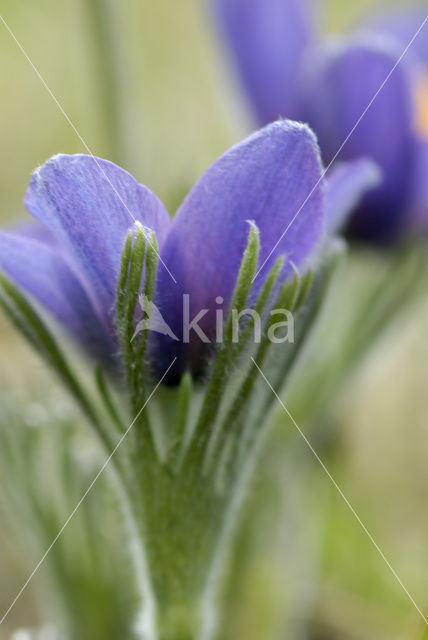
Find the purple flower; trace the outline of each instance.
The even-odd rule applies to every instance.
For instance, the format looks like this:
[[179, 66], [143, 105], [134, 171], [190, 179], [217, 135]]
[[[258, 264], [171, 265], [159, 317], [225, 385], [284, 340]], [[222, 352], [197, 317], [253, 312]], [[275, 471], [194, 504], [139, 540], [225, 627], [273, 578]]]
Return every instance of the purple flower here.
[[291, 263], [304, 270], [323, 242], [326, 226], [334, 226], [334, 222], [373, 180], [372, 168], [365, 163], [353, 163], [328, 185], [325, 202], [319, 149], [313, 134], [307, 126], [287, 121], [280, 121], [268, 126], [229, 150], [210, 167], [194, 186], [172, 221], [160, 200], [125, 171], [107, 161], [84, 155], [57, 155], [34, 172], [25, 199], [26, 208], [38, 221], [37, 225], [22, 228], [14, 233], [0, 232], [0, 269], [17, 285], [25, 290], [55, 316], [95, 358], [111, 361], [119, 349], [116, 322], [116, 296], [122, 249], [126, 236], [136, 221], [155, 233], [159, 248], [157, 283], [154, 302], [179, 342], [166, 335], [155, 334], [151, 337], [150, 352], [155, 373], [162, 375], [175, 354], [178, 358], [174, 381], [184, 369], [200, 370], [204, 345], [194, 339], [188, 345], [182, 342], [182, 294], [189, 294], [191, 317], [206, 308], [211, 310], [199, 324], [210, 338], [214, 330], [213, 310], [219, 308], [217, 297], [224, 299], [221, 307], [228, 309], [248, 237], [250, 220], [260, 232], [260, 273], [253, 283], [253, 295], [259, 291], [269, 270], [280, 254], [287, 257], [281, 280], [286, 280], [292, 272]]
[[426, 33], [420, 33], [409, 53], [391, 74], [398, 60], [425, 17], [422, 11], [403, 11], [393, 16], [379, 17], [370, 25], [372, 31], [345, 39], [320, 44], [308, 35], [313, 31], [309, 17], [310, 4], [302, 0], [214, 0], [214, 6], [224, 35], [259, 123], [264, 124], [277, 117], [290, 117], [309, 123], [317, 135], [325, 164], [337, 159], [346, 161], [366, 156], [374, 160], [384, 174], [382, 183], [366, 195], [350, 220], [347, 230], [350, 236], [370, 242], [390, 242], [405, 233], [425, 232], [428, 228], [428, 190], [426, 186], [425, 169], [428, 164], [428, 82], [421, 70], [428, 61], [428, 39]]

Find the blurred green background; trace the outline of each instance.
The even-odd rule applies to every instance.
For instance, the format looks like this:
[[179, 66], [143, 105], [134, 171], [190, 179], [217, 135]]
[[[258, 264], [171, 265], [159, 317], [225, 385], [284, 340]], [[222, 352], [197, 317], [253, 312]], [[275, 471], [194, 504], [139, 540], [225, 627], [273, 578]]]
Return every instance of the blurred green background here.
[[[218, 155], [252, 129], [252, 123], [221, 50], [205, 3], [201, 0], [1, 0], [1, 14], [94, 154], [117, 160], [164, 199], [172, 213], [191, 184]], [[260, 464], [251, 499], [256, 504], [270, 491], [272, 500], [246, 544], [250, 548], [248, 570], [234, 582], [227, 604], [227, 639], [261, 640], [310, 637], [314, 640], [423, 640], [424, 626], [416, 610], [284, 414], [280, 414], [272, 446], [264, 453], [270, 464]], [[426, 335], [428, 308], [422, 299], [410, 312], [400, 317], [348, 381], [324, 420], [339, 434], [328, 457], [329, 468], [417, 603], [428, 612], [428, 342]], [[22, 200], [32, 170], [56, 152], [87, 152], [4, 25], [0, 23], [1, 97], [0, 140], [0, 223], [8, 224], [25, 215]], [[0, 428], [32, 429], [69, 429], [80, 419], [49, 373], [0, 315]], [[37, 536], [29, 520], [21, 523], [21, 537], [3, 515], [0, 524], [0, 618], [35, 565], [29, 541]], [[15, 629], [39, 624], [47, 597], [42, 589], [46, 568], [30, 585], [0, 629], [0, 640], [8, 640]], [[337, 0], [323, 3], [326, 29], [332, 32], [350, 27], [374, 2]], [[116, 526], [99, 519], [101, 558], [88, 560], [88, 568], [103, 566], [106, 571], [105, 585], [110, 585], [117, 569], [109, 556]], [[271, 464], [282, 437], [296, 452], [293, 465]], [[93, 15], [98, 4], [115, 38], [106, 48]], [[91, 447], [81, 428], [66, 453], [72, 460]], [[286, 624], [298, 625], [302, 610], [310, 611], [311, 629], [291, 636]], [[64, 539], [65, 556], [73, 565], [73, 540], [78, 534], [78, 524]], [[57, 442], [44, 433], [40, 451], [49, 451]], [[5, 509], [20, 512], [19, 499], [9, 499]], [[109, 87], [117, 86], [119, 99], [112, 102]], [[291, 508], [296, 515], [292, 528], [286, 520]], [[118, 127], [111, 129], [115, 113], [120, 113]], [[50, 479], [48, 463], [43, 481], [48, 485]], [[98, 496], [103, 495], [100, 487], [94, 493], [95, 511]], [[303, 466], [304, 480], [296, 481]], [[109, 72], [102, 73], [106, 60]]]

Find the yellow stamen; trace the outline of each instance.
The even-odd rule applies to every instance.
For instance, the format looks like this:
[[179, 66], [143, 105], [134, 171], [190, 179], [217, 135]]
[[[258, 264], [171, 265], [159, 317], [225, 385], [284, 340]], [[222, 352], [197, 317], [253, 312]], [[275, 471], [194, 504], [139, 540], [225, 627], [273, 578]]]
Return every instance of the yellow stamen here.
[[428, 72], [421, 74], [416, 83], [415, 97], [416, 107], [416, 124], [417, 132], [422, 135], [428, 135]]

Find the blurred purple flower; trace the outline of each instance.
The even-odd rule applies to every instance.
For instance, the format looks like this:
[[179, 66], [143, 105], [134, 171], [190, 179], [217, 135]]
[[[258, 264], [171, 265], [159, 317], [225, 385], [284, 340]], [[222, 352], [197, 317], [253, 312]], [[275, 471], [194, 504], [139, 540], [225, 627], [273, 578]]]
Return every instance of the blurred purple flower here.
[[377, 163], [383, 174], [383, 182], [366, 195], [350, 220], [346, 231], [352, 237], [371, 242], [390, 242], [407, 233], [427, 232], [428, 226], [428, 190], [425, 170], [428, 166], [428, 68], [428, 40], [426, 32], [421, 32], [407, 55], [382, 86], [404, 50], [423, 22], [425, 16], [422, 10], [405, 10], [377, 17], [370, 25], [371, 32], [319, 45], [310, 18], [314, 8], [304, 0], [213, 0], [220, 26], [259, 124], [264, 124], [277, 117], [290, 117], [309, 123], [318, 137], [324, 162], [328, 165], [332, 161], [377, 92], [381, 90], [336, 159], [344, 161], [367, 156]]
[[[250, 220], [259, 230], [261, 247], [260, 264], [266, 263], [252, 286], [256, 294], [279, 254], [288, 258], [281, 279], [286, 280], [292, 272], [290, 261], [303, 270], [323, 242], [326, 224], [333, 227], [336, 220], [374, 179], [373, 168], [365, 163], [354, 163], [329, 186], [325, 202], [319, 148], [308, 126], [281, 120], [268, 126], [229, 150], [210, 167], [195, 185], [181, 206], [172, 222], [163, 204], [149, 189], [141, 185], [128, 173], [110, 162], [83, 155], [57, 155], [34, 172], [25, 199], [26, 208], [38, 220], [38, 226], [23, 227], [14, 233], [0, 232], [0, 268], [15, 284], [24, 289], [53, 314], [96, 358], [112, 359], [118, 350], [115, 310], [117, 286], [123, 243], [134, 222], [131, 216], [155, 233], [159, 246], [159, 256], [155, 304], [174, 333], [182, 338], [182, 296], [189, 293], [191, 318], [202, 309], [220, 308], [215, 299], [220, 295], [228, 309], [248, 237]], [[156, 334], [151, 339], [153, 365], [157, 373], [163, 374], [175, 354], [178, 358], [176, 377], [186, 368], [199, 369], [202, 344], [179, 344], [166, 335]], [[211, 313], [202, 321], [203, 330], [211, 337], [214, 330], [214, 319]]]

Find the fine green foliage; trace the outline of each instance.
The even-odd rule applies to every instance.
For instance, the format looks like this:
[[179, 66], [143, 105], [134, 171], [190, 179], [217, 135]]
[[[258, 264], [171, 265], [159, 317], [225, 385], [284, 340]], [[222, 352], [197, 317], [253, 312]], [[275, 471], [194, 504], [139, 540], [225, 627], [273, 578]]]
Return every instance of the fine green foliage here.
[[[134, 227], [134, 238], [131, 231], [127, 237], [123, 248], [117, 295], [117, 310], [118, 328], [128, 388], [130, 392], [132, 408], [136, 413], [145, 401], [144, 390], [148, 373], [145, 362], [145, 355], [150, 319], [151, 309], [137, 306], [142, 294], [149, 303], [153, 300], [158, 258], [158, 249], [154, 233], [148, 234], [141, 224], [137, 222]], [[137, 334], [136, 329], [139, 311], [145, 314], [145, 327]]]
[[[155, 291], [158, 253], [155, 237], [137, 223], [124, 241], [117, 293], [117, 332], [123, 366], [122, 377], [112, 377], [98, 365], [95, 370], [94, 387], [91, 393], [80, 383], [50, 330], [40, 316], [16, 288], [2, 277], [2, 304], [19, 329], [60, 376], [87, 415], [108, 452], [125, 521], [130, 534], [130, 548], [134, 562], [136, 587], [141, 596], [141, 606], [150, 628], [157, 630], [157, 640], [178, 640], [213, 635], [216, 595], [221, 571], [249, 474], [269, 424], [266, 418], [276, 399], [257, 370], [262, 367], [278, 391], [287, 380], [316, 317], [338, 252], [328, 247], [315, 273], [295, 274], [283, 284], [286, 267], [283, 258], [278, 259], [255, 294], [253, 284], [259, 261], [260, 243], [258, 228], [250, 225], [248, 241], [223, 329], [223, 341], [214, 353], [206, 381], [194, 381], [190, 373], [185, 373], [178, 388], [162, 389], [154, 378], [146, 357], [150, 326], [151, 305]], [[292, 315], [295, 339], [276, 344], [270, 332], [276, 328], [278, 337], [286, 338], [288, 328], [277, 321], [276, 310]], [[260, 339], [256, 339], [257, 320], [251, 311], [255, 311], [260, 319]], [[147, 608], [150, 601], [155, 603], [154, 611]]]
[[17, 328], [36, 350], [44, 358], [60, 377], [65, 385], [78, 402], [84, 412], [93, 424], [100, 424], [93, 406], [72, 370], [61, 348], [44, 321], [35, 309], [20, 292], [4, 275], [0, 273], [0, 304], [11, 320]]

